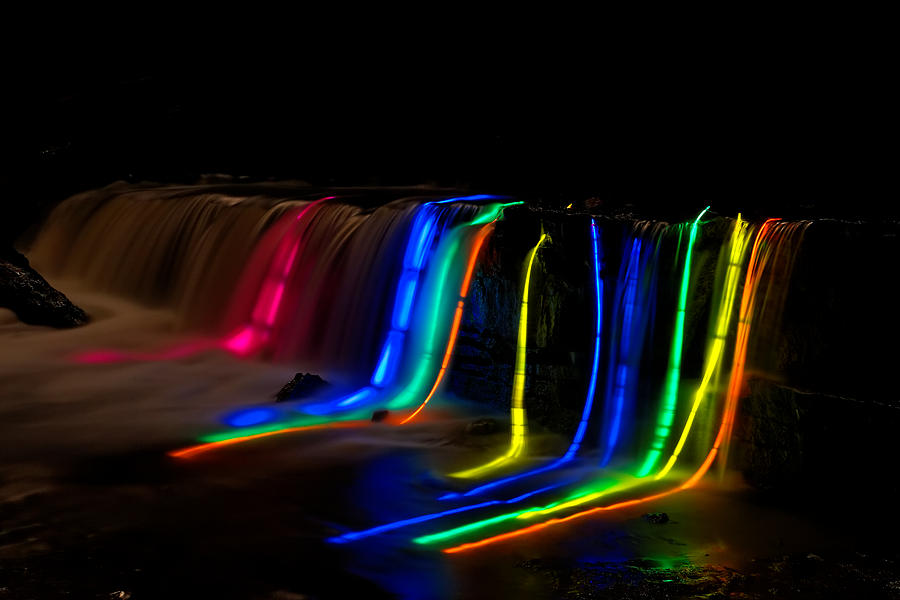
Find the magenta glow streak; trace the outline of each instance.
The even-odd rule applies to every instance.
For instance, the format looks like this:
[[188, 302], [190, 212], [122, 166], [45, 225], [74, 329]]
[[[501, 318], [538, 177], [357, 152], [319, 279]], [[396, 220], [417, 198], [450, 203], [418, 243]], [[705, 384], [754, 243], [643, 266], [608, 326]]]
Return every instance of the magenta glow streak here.
[[[232, 334], [222, 343], [222, 347], [241, 356], [247, 356], [258, 351], [267, 341], [280, 309], [286, 286], [286, 281], [294, 265], [300, 249], [301, 239], [285, 236], [269, 269], [261, 290], [256, 300], [252, 313], [251, 322]], [[327, 200], [336, 198], [333, 196], [320, 199], [309, 204], [298, 213], [295, 220], [299, 222], [312, 209]]]
[[[106, 349], [84, 352], [73, 357], [72, 362], [84, 364], [105, 364], [132, 361], [149, 361], [172, 360], [185, 357], [208, 349], [221, 348], [240, 356], [248, 356], [258, 351], [268, 340], [281, 306], [285, 291], [287, 278], [290, 274], [300, 250], [300, 238], [290, 238], [286, 235], [282, 241], [270, 266], [254, 305], [250, 322], [242, 326], [219, 341], [207, 340], [187, 343], [158, 352], [128, 352]], [[316, 206], [337, 196], [330, 196], [312, 202], [299, 211], [295, 218], [298, 222]]]
[[174, 360], [195, 354], [199, 352], [215, 348], [220, 345], [214, 340], [198, 340], [200, 341], [187, 342], [183, 344], [157, 352], [130, 352], [104, 349], [84, 352], [76, 355], [72, 358], [73, 362], [83, 364], [108, 364], [132, 361], [153, 361]]

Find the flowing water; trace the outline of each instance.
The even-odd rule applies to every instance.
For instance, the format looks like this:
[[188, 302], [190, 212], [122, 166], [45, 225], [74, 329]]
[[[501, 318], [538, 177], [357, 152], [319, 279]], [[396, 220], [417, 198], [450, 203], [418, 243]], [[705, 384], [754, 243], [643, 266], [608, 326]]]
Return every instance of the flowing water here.
[[[555, 251], [551, 235], [533, 239], [523, 263], [509, 432], [489, 437], [489, 448], [472, 446], [464, 423], [485, 410], [443, 392], [459, 331], [465, 324], [471, 284], [506, 210], [527, 210], [505, 197], [457, 196], [433, 190], [314, 190], [299, 186], [113, 186], [72, 197], [55, 208], [27, 251], [34, 265], [93, 317], [87, 327], [60, 332], [25, 326], [6, 313], [2, 322], [2, 487], [5, 511], [18, 526], [36, 529], [4, 552], [15, 561], [47, 556], [95, 537], [107, 544], [129, 534], [141, 540], [114, 560], [107, 545], [82, 544], [120, 568], [108, 576], [140, 590], [177, 597], [166, 584], [140, 576], [143, 560], [189, 595], [205, 584], [220, 597], [292, 589], [327, 597], [385, 591], [407, 597], [489, 597], [516, 591], [550, 595], [545, 583], [524, 581], [509, 556], [559, 555], [609, 563], [652, 554], [665, 564], [736, 564], [767, 541], [748, 542], [746, 528], [710, 524], [686, 506], [715, 506], [718, 515], [742, 510], [777, 524], [792, 519], [749, 504], [724, 464], [748, 369], [770, 369], [766, 348], [777, 332], [796, 254], [809, 223], [700, 216], [684, 224], [584, 220], [587, 256], [569, 257], [590, 264], [589, 279], [579, 283], [592, 300], [583, 321], [593, 335], [578, 428], [568, 436], [546, 432], [528, 422], [527, 350], [542, 289], [531, 281], [541, 253]], [[311, 397], [273, 404], [272, 394], [297, 371], [316, 371], [333, 385]], [[635, 518], [662, 506], [683, 511], [683, 531], [674, 542]], [[544, 438], [569, 448], [555, 457], [538, 455]], [[799, 539], [813, 535], [804, 523], [790, 523]], [[483, 581], [484, 565], [496, 565], [496, 579]], [[370, 422], [378, 409], [390, 410], [383, 422]], [[742, 539], [739, 553], [728, 540]]]

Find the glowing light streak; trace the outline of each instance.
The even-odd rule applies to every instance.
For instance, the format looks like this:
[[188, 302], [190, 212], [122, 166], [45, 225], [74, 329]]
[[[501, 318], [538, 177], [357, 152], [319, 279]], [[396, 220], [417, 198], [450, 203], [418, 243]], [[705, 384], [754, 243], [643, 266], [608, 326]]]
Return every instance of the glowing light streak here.
[[[204, 443], [171, 453], [174, 456], [187, 456], [229, 445], [245, 442], [264, 437], [319, 429], [333, 423], [340, 427], [361, 426], [369, 423], [369, 415], [359, 410], [326, 420], [317, 418], [290, 419], [277, 423], [270, 423], [266, 425], [245, 426], [239, 432], [231, 431], [208, 435], [201, 439]], [[478, 253], [487, 235], [492, 231], [494, 222], [501, 216], [503, 208], [523, 203], [516, 202], [492, 206], [484, 212], [483, 217], [490, 217], [489, 226], [482, 228], [477, 237], [475, 247], [469, 261], [462, 289], [467, 291], [471, 281], [472, 273]], [[323, 415], [333, 411], [333, 403], [343, 407], [351, 407], [355, 404], [362, 403], [374, 396], [376, 390], [370, 387], [366, 387], [330, 403], [310, 404], [299, 408], [312, 414]], [[444, 373], [456, 339], [457, 325], [448, 343], [443, 368], [433, 388], [434, 392]], [[420, 368], [414, 383], [420, 383], [428, 373], [425, 369]], [[433, 341], [434, 335], [434, 323], [429, 339]], [[454, 255], [456, 246], [454, 243], [449, 254]]]
[[379, 362], [371, 380], [371, 384], [376, 387], [383, 387], [393, 379], [399, 365], [404, 339], [404, 332], [393, 330], [389, 332], [384, 344]]
[[[553, 519], [524, 528], [473, 542], [445, 549], [444, 553], [456, 553], [483, 547], [487, 545], [533, 533], [555, 525], [571, 521], [602, 512], [632, 506], [662, 498], [674, 493], [688, 489], [696, 485], [708, 471], [722, 446], [727, 440], [732, 428], [737, 402], [742, 384], [747, 345], [754, 309], [755, 299], [760, 279], [768, 257], [766, 252], [761, 249], [778, 219], [769, 219], [761, 227], [753, 246], [747, 270], [741, 303], [738, 333], [733, 361], [733, 367], [728, 389], [726, 405], [715, 441], [704, 460], [696, 471], [679, 486], [663, 492], [606, 506], [593, 508], [573, 514], [563, 518]], [[551, 512], [573, 506], [573, 503], [564, 503], [543, 512]], [[528, 517], [527, 513], [519, 518]], [[791, 228], [799, 224], [790, 224]]]
[[217, 348], [219, 344], [214, 340], [198, 340], [200, 341], [189, 342], [158, 352], [128, 352], [116, 350], [96, 350], [83, 352], [72, 357], [73, 362], [83, 364], [106, 364], [133, 361], [154, 361], [175, 360], [196, 354], [200, 352]]
[[664, 389], [663, 405], [659, 416], [652, 447], [637, 475], [641, 477], [646, 476], [653, 468], [661, 455], [669, 434], [674, 419], [678, 393], [680, 375], [685, 316], [690, 276], [690, 271], [693, 248], [700, 219], [710, 208], [706, 207], [698, 216], [691, 226], [683, 270], [668, 369]]
[[[426, 544], [435, 543], [499, 523], [513, 519], [526, 518], [553, 510], [560, 506], [561, 502], [555, 501], [540, 507], [532, 507], [477, 521], [461, 526], [413, 539], [413, 543]], [[613, 483], [606, 482], [601, 487], [602, 491], [592, 494], [591, 499], [601, 496], [614, 491], [623, 486]]]
[[506, 196], [502, 196], [482, 194], [473, 195], [460, 197], [456, 197], [432, 202], [432, 204], [446, 204], [456, 202], [476, 202], [488, 200], [499, 200], [509, 198]]
[[175, 458], [185, 458], [227, 446], [238, 444], [253, 440], [280, 435], [306, 431], [334, 428], [359, 427], [368, 424], [368, 421], [348, 421], [344, 422], [331, 422], [308, 425], [281, 427], [249, 433], [245, 430], [240, 434], [236, 434], [232, 437], [225, 437], [174, 451], [169, 451], [168, 455]]
[[392, 319], [392, 328], [399, 330], [406, 330], [409, 326], [411, 311], [418, 281], [417, 280], [417, 272], [405, 271], [398, 286], [398, 298], [400, 301], [396, 304]]
[[[693, 487], [707, 472], [715, 456], [715, 448], [709, 452], [704, 461], [695, 473], [679, 486], [662, 492], [634, 499], [619, 502], [605, 506], [591, 508], [560, 518], [555, 518], [526, 527], [490, 537], [474, 542], [466, 543], [442, 550], [449, 554], [480, 548], [495, 543], [533, 533], [560, 524], [579, 519], [599, 513], [637, 505], [656, 500]], [[524, 518], [561, 510], [591, 501], [614, 491], [618, 491], [637, 484], [631, 483], [620, 486], [614, 486], [608, 489], [567, 503], [559, 504], [553, 507], [524, 512], [517, 518]], [[723, 431], [720, 427], [720, 436]], [[723, 418], [723, 427], [725, 423]]]
[[[231, 431], [208, 435], [200, 439], [205, 443], [169, 453], [173, 457], [185, 457], [230, 445], [276, 435], [315, 430], [330, 426], [341, 427], [355, 427], [370, 424], [369, 415], [359, 410], [326, 420], [307, 417], [262, 425], [250, 422], [256, 419], [240, 418], [241, 411], [232, 415], [234, 424], [242, 428], [239, 432]], [[494, 223], [502, 214], [503, 208], [524, 203], [522, 201], [492, 205], [481, 211], [481, 215], [468, 225], [489, 224], [479, 231], [467, 266], [450, 338], [446, 348], [442, 367], [427, 399], [404, 423], [419, 413], [437, 388], [446, 370], [456, 339], [462, 312], [462, 305], [468, 290], [478, 253], [487, 235], [492, 231]], [[365, 387], [350, 395], [337, 399], [336, 404], [342, 408], [351, 408], [372, 398], [377, 391], [370, 387]], [[250, 328], [246, 328], [234, 335], [232, 339], [244, 347], [254, 341], [254, 331]], [[332, 408], [327, 402], [300, 407], [304, 410], [312, 405], [312, 413], [328, 414]], [[408, 246], [405, 256], [413, 258], [405, 264], [419, 263], [422, 267], [427, 254], [420, 252], [410, 253]], [[427, 374], [425, 360], [415, 376], [411, 387], [419, 387]], [[494, 196], [473, 196], [432, 203], [443, 204], [452, 201], [461, 201], [490, 199]], [[385, 363], [384, 374], [379, 375], [377, 367], [374, 376], [385, 379], [391, 366]], [[432, 323], [429, 338], [429, 347], [433, 343], [436, 324]], [[453, 256], [458, 243], [454, 242], [448, 255]], [[445, 275], [449, 267], [448, 262], [442, 271]], [[444, 275], [439, 289], [443, 289]], [[417, 239], [421, 242], [424, 236], [419, 235]], [[298, 215], [298, 221], [305, 212]], [[320, 202], [330, 199], [325, 197]]]
[[497, 468], [521, 454], [525, 446], [527, 429], [524, 402], [525, 361], [526, 357], [528, 300], [531, 272], [538, 249], [543, 245], [548, 236], [543, 232], [538, 242], [531, 251], [526, 268], [523, 295], [521, 306], [513, 384], [511, 414], [511, 434], [510, 447], [506, 453], [484, 465], [452, 474], [453, 477], [466, 478], [477, 477]]
[[528, 498], [557, 487], [564, 484], [555, 484], [519, 496], [508, 500], [493, 500], [415, 517], [398, 521], [361, 531], [349, 533], [327, 539], [327, 541], [338, 544], [350, 542], [425, 522], [460, 513], [496, 505], [506, 505], [520, 502]]
[[624, 306], [623, 310], [618, 352], [611, 357], [611, 361], [615, 361], [615, 369], [607, 383], [612, 389], [607, 396], [610, 400], [610, 405], [612, 409], [612, 417], [606, 433], [606, 449], [600, 463], [601, 467], [607, 466], [618, 443], [629, 373], [629, 367], [628, 362], [632, 332], [632, 326], [638, 283], [638, 277], [640, 266], [641, 240], [635, 236], [633, 240], [624, 279], [625, 290], [623, 296], [622, 302]]
[[[438, 233], [437, 228], [439, 212], [433, 208], [434, 202], [427, 202], [420, 207], [413, 222], [404, 252], [403, 267], [396, 289], [391, 325], [381, 349], [376, 366], [370, 380], [370, 387], [381, 389], [391, 384], [395, 378], [400, 365], [419, 279], [434, 240]], [[307, 414], [322, 415], [344, 410], [349, 406], [359, 405], [365, 400], [371, 400], [376, 397], [376, 393], [369, 393], [367, 388], [362, 388], [363, 395], [359, 396], [355, 393], [350, 396], [331, 401], [307, 404], [299, 409]], [[349, 398], [356, 398], [348, 403]]]
[[[223, 348], [242, 357], [258, 351], [268, 339], [277, 316], [280, 310], [287, 278], [291, 271], [298, 255], [302, 239], [299, 234], [293, 237], [287, 236], [282, 240], [275, 258], [271, 263], [252, 312], [250, 323], [232, 333], [220, 343]], [[337, 197], [329, 196], [315, 201], [304, 207], [296, 216], [296, 221], [300, 221], [315, 208], [326, 201]]]
[[254, 408], [250, 409], [246, 409], [230, 414], [225, 420], [227, 424], [233, 427], [243, 427], [261, 424], [276, 419], [279, 413], [275, 410], [270, 408]]
[[437, 233], [438, 212], [431, 210], [431, 203], [426, 203], [416, 217], [405, 253], [403, 264], [404, 270], [398, 285], [392, 321], [392, 328], [385, 341], [376, 370], [371, 379], [371, 385], [379, 388], [384, 387], [393, 381], [399, 364], [405, 337], [413, 304], [416, 294], [416, 287], [429, 250]]
[[462, 494], [450, 493], [443, 495], [439, 499], [443, 500], [476, 495], [488, 490], [496, 488], [518, 480], [555, 469], [569, 462], [574, 458], [582, 443], [586, 432], [593, 405], [599, 368], [600, 346], [603, 315], [603, 284], [599, 274], [600, 268], [598, 228], [593, 218], [591, 224], [592, 253], [596, 311], [595, 315], [594, 348], [592, 365], [587, 394], [579, 425], [567, 450], [562, 457], [545, 466], [490, 482], [472, 489]]
[[486, 211], [474, 220], [468, 224], [472, 226], [485, 224], [493, 221], [497, 219], [501, 216], [503, 209], [513, 206], [525, 204], [521, 201], [499, 204], [493, 207], [490, 211]]
[[484, 242], [489, 234], [493, 231], [494, 225], [493, 221], [480, 229], [474, 241], [467, 265], [452, 323], [448, 341], [446, 346], [439, 371], [431, 388], [425, 398], [417, 408], [400, 422], [401, 426], [411, 421], [421, 412], [434, 396], [446, 373], [455, 345], [464, 310], [464, 305], [470, 285], [472, 276], [477, 259]]
[[662, 498], [683, 488], [679, 487], [675, 489], [645, 497], [621, 502], [607, 506], [594, 508], [561, 518], [556, 518], [524, 528], [501, 534], [474, 542], [467, 543], [444, 549], [444, 553], [451, 554], [478, 548], [505, 540], [536, 532], [549, 527], [578, 519], [604, 511], [608, 511], [635, 505]]
[[595, 324], [593, 357], [588, 390], [580, 421], [572, 442], [563, 457], [563, 461], [568, 461], [574, 458], [582, 443], [586, 432], [593, 406], [596, 389], [599, 366], [603, 313], [603, 285], [599, 273], [600, 266], [598, 230], [596, 222], [592, 217], [591, 222], [592, 250], [595, 299]]
[[709, 385], [714, 374], [719, 370], [733, 310], [742, 263], [749, 238], [747, 224], [737, 216], [729, 246], [728, 266], [720, 300], [713, 340], [707, 355], [705, 368], [699, 385], [695, 393], [693, 403], [680, 437], [673, 452], [664, 467], [656, 474], [655, 479], [659, 479], [665, 476], [675, 464], [682, 450], [690, 432], [699, 407], [707, 395]]

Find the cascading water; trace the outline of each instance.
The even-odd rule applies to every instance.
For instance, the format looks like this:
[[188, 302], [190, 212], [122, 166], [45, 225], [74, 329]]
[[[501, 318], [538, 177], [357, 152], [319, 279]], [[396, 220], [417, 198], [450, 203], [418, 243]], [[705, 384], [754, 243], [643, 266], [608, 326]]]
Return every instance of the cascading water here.
[[[202, 434], [199, 445], [170, 452], [181, 459], [260, 438], [332, 427], [363, 427], [378, 408], [390, 410], [387, 426], [421, 423], [453, 367], [454, 347], [471, 300], [468, 293], [484, 249], [509, 203], [486, 196], [458, 197], [429, 192], [413, 195], [299, 188], [241, 194], [215, 187], [164, 188], [113, 186], [64, 201], [50, 216], [29, 253], [36, 264], [52, 275], [170, 311], [177, 330], [200, 339], [158, 352], [98, 352], [82, 354], [80, 363], [181, 359], [196, 353], [225, 350], [245, 359], [289, 365], [321, 373], [334, 385], [313, 397], [262, 408], [255, 406], [227, 414], [228, 429]], [[549, 242], [546, 233], [527, 241], [517, 299], [515, 354], [511, 370], [511, 428], [498, 454], [476, 457], [439, 484], [446, 509], [332, 537], [339, 544], [408, 528], [414, 544], [444, 546], [447, 554], [472, 549], [576, 519], [657, 499], [696, 485], [717, 459], [723, 470], [748, 363], [755, 364], [754, 348], [770, 335], [786, 297], [792, 264], [808, 222], [767, 221], [761, 225], [709, 216], [706, 209], [688, 223], [582, 221], [589, 277], [579, 282], [590, 309], [580, 318], [591, 334], [584, 378], [586, 394], [577, 400], [577, 424], [566, 449], [554, 456], [532, 455], [525, 415], [533, 390], [528, 387], [529, 321], [545, 306], [535, 258]], [[705, 329], [705, 347], [696, 344]]]
[[223, 190], [188, 187], [160, 188], [113, 185], [101, 190], [82, 193], [62, 203], [51, 213], [28, 254], [38, 268], [54, 277], [78, 279], [96, 289], [115, 293], [148, 304], [177, 308], [178, 322], [182, 328], [208, 329], [218, 325], [239, 274], [248, 260], [261, 233], [293, 205], [303, 204], [307, 191], [298, 190], [294, 199], [259, 195], [236, 196]]
[[635, 223], [632, 233], [625, 239], [623, 258], [615, 288], [615, 301], [609, 337], [608, 368], [606, 378], [604, 426], [601, 438], [604, 448], [600, 466], [608, 465], [621, 439], [630, 437], [628, 429], [634, 424], [635, 402], [645, 339], [651, 329], [655, 315], [655, 298], [660, 238], [666, 228], [662, 223]]

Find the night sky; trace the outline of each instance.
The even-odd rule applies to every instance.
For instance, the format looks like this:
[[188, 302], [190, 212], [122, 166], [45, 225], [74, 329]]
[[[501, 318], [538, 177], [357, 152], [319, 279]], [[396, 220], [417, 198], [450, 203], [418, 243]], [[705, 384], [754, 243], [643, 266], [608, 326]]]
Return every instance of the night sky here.
[[99, 59], [57, 52], [36, 63], [18, 63], [8, 74], [9, 129], [3, 137], [0, 181], [9, 230], [34, 219], [43, 206], [74, 192], [118, 180], [188, 182], [207, 172], [254, 178], [301, 179], [317, 185], [411, 185], [427, 183], [515, 194], [552, 208], [597, 197], [610, 209], [625, 209], [669, 219], [689, 216], [708, 203], [725, 214], [739, 209], [752, 216], [887, 217], [899, 212], [884, 185], [889, 171], [881, 81], [848, 60], [809, 62], [705, 55], [702, 61], [666, 55], [647, 55], [635, 63], [597, 50], [597, 57], [501, 46], [488, 53], [424, 55], [419, 63], [410, 59], [410, 47], [394, 53], [359, 49], [348, 58], [320, 46], [310, 55], [308, 46], [287, 54], [234, 58], [210, 54], [202, 59], [122, 60], [112, 63], [113, 47]]

